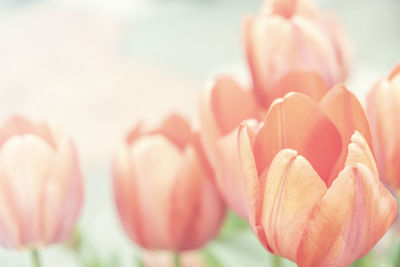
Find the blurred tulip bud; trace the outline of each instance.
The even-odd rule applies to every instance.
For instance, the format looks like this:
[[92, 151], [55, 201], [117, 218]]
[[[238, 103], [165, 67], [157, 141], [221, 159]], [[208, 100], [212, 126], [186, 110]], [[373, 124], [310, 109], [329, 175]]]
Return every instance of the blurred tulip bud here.
[[44, 122], [33, 123], [21, 116], [13, 116], [7, 120], [0, 130], [0, 244], [5, 247], [21, 249], [25, 248], [34, 249], [47, 245], [64, 241], [69, 237], [74, 226], [81, 208], [84, 194], [84, 187], [79, 165], [77, 153], [73, 142], [52, 126]]
[[[268, 107], [260, 105], [256, 94], [249, 88], [243, 87], [237, 82], [229, 76], [220, 76], [213, 81], [204, 91], [200, 101], [200, 116], [202, 135], [202, 139], [205, 149], [207, 155], [215, 172], [217, 186], [228, 205], [239, 215], [245, 218], [247, 217], [247, 210], [245, 198], [244, 181], [242, 172], [239, 161], [237, 138], [237, 129], [242, 121], [250, 119], [255, 127], [267, 111]], [[324, 96], [328, 89], [320, 76], [315, 73], [298, 71], [286, 74], [277, 84], [268, 91], [267, 98], [272, 100], [282, 96], [286, 93], [292, 91], [300, 92], [308, 95], [318, 101]]]
[[347, 266], [357, 259], [366, 255], [369, 251], [391, 226], [396, 216], [397, 204], [393, 196], [380, 182], [373, 154], [370, 149], [371, 139], [368, 122], [360, 103], [344, 86], [338, 85], [329, 91], [318, 103], [303, 94], [291, 93], [273, 102], [264, 120], [263, 125], [258, 131], [243, 124], [239, 130], [239, 143], [240, 159], [245, 177], [246, 193], [250, 225], [260, 241], [268, 250], [296, 262], [298, 266]]
[[214, 185], [213, 173], [205, 156], [200, 142], [198, 133], [192, 131], [188, 122], [179, 116], [171, 115], [158, 128], [150, 131], [144, 131], [141, 125], [136, 126], [119, 149], [113, 164], [115, 201], [120, 218], [125, 229], [134, 242], [147, 249], [166, 249], [176, 251], [190, 250], [201, 247], [217, 234], [225, 214], [225, 206]]
[[311, 0], [267, 0], [260, 15], [256, 18], [248, 16], [243, 20], [243, 32], [246, 55], [253, 81], [254, 90], [259, 96], [263, 104], [272, 102], [267, 95], [268, 91], [288, 73], [294, 71], [311, 72], [321, 75], [327, 86], [330, 87], [344, 80], [347, 76], [352, 58], [351, 48], [348, 40], [336, 18], [332, 15], [328, 15], [319, 11]]
[[367, 103], [367, 110], [371, 125], [375, 147], [378, 167], [383, 180], [394, 189], [399, 190], [400, 188], [400, 131], [400, 63], [398, 63], [389, 76], [381, 79], [378, 82], [371, 90], [368, 96]]

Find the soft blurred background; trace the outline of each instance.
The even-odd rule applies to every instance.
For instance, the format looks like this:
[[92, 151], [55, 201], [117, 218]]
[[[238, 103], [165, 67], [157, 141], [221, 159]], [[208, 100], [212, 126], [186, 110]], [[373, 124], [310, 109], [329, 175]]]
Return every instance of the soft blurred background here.
[[[43, 251], [44, 266], [135, 266], [140, 258], [140, 251], [125, 235], [114, 211], [110, 179], [110, 159], [119, 142], [129, 128], [140, 119], [154, 122], [167, 113], [173, 111], [182, 111], [187, 117], [196, 118], [197, 96], [205, 81], [221, 71], [241, 75], [246, 71], [240, 35], [240, 19], [247, 13], [257, 14], [263, 0], [46, 0], [0, 0], [0, 122], [15, 112], [26, 114], [35, 119], [48, 118], [55, 121], [74, 138], [79, 148], [83, 170], [87, 182], [86, 191], [86, 201], [78, 227], [81, 238], [80, 252], [84, 259], [59, 246], [47, 248]], [[400, 57], [400, 0], [321, 0], [317, 2], [323, 8], [333, 10], [338, 14], [354, 42], [358, 57], [352, 74], [347, 86], [363, 100], [364, 95], [381, 74], [387, 73]], [[241, 221], [230, 214], [229, 220], [218, 239], [210, 243], [203, 253], [216, 266], [266, 266], [270, 257]], [[0, 249], [0, 266], [30, 266], [28, 253]], [[373, 252], [378, 255], [388, 240], [384, 239]], [[377, 266], [388, 264], [382, 259]]]

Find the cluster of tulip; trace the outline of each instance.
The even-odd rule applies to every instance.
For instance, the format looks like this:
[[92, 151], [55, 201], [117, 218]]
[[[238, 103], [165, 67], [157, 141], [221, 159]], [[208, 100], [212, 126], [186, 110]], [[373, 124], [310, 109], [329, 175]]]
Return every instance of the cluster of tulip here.
[[[366, 113], [357, 98], [341, 84], [347, 77], [352, 60], [352, 53], [346, 37], [335, 17], [318, 10], [311, 0], [266, 0], [259, 17], [248, 17], [243, 20], [243, 33], [246, 54], [252, 81], [250, 85], [242, 85], [233, 77], [226, 75], [219, 76], [205, 89], [200, 100], [200, 131], [193, 130], [189, 122], [178, 115], [168, 116], [159, 127], [149, 129], [139, 122], [130, 132], [115, 155], [113, 163], [113, 184], [116, 207], [124, 229], [134, 242], [146, 249], [179, 252], [200, 248], [217, 234], [224, 219], [227, 206], [248, 221], [255, 235], [267, 250], [296, 262], [300, 266], [347, 266], [367, 254], [389, 229], [394, 222], [397, 212], [396, 200], [389, 189], [398, 190], [400, 185], [400, 65], [373, 87], [367, 99]], [[35, 124], [20, 116], [12, 116], [0, 130], [0, 243], [3, 247], [34, 250], [43, 246], [64, 241], [68, 238], [78, 216], [84, 195], [83, 180], [73, 142], [52, 125], [42, 122]]]

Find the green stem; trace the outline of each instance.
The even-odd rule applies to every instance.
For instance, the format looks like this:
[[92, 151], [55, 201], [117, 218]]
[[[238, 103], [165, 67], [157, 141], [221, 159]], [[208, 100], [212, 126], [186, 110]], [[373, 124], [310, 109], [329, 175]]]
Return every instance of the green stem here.
[[33, 266], [35, 267], [39, 267], [43, 266], [41, 264], [39, 253], [38, 250], [34, 249], [32, 249], [30, 253], [31, 254], [31, 258]]
[[280, 256], [276, 255], [272, 255], [272, 266], [275, 267], [282, 267], [282, 262]]
[[179, 253], [175, 252], [173, 254], [174, 267], [180, 267], [180, 262]]

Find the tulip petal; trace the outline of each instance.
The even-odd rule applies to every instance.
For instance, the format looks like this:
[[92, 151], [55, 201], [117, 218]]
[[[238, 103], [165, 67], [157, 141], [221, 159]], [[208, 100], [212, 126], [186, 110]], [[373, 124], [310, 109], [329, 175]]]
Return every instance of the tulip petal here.
[[368, 167], [374, 176], [378, 178], [379, 175], [373, 155], [368, 145], [368, 144], [364, 138], [360, 133], [356, 131], [351, 138], [351, 142], [348, 147], [348, 154], [346, 160], [345, 166], [357, 165], [357, 163], [361, 163]]
[[272, 105], [265, 119], [263, 128], [259, 132], [256, 137], [254, 143], [254, 155], [258, 172], [260, 175], [268, 167], [272, 160], [279, 151], [285, 148], [290, 148], [295, 150], [309, 161], [313, 167], [323, 180], [327, 182], [332, 168], [336, 162], [342, 147], [340, 135], [333, 124], [323, 113], [315, 102], [307, 96], [297, 93], [289, 93], [285, 98], [276, 100]]
[[302, 16], [306, 17], [310, 19], [314, 19], [317, 14], [317, 9], [313, 1], [307, 0], [266, 0], [262, 8], [262, 14], [268, 15], [273, 14], [279, 15], [289, 19], [293, 16]]
[[193, 234], [193, 230], [191, 227], [199, 217], [199, 204], [201, 191], [203, 180], [205, 175], [196, 156], [195, 151], [192, 147], [187, 147], [184, 152], [183, 161], [175, 182], [172, 188], [171, 197], [171, 207], [169, 219], [170, 230], [175, 242], [174, 247], [179, 251], [185, 249], [189, 249], [189, 247], [192, 243]]
[[243, 120], [256, 117], [258, 112], [257, 103], [252, 93], [252, 91], [241, 88], [239, 84], [229, 76], [221, 76], [216, 79], [211, 92], [211, 108], [215, 117], [215, 119], [223, 136], [235, 129]]
[[312, 209], [322, 198], [327, 190], [327, 188], [325, 184], [306, 159], [298, 155], [296, 151], [289, 149], [284, 149], [278, 153], [272, 162], [269, 168], [264, 190], [264, 200], [262, 208], [262, 224], [266, 233], [268, 243], [272, 251], [295, 262], [298, 245], [300, 243], [305, 224]]
[[398, 62], [391, 72], [389, 76], [388, 77], [389, 80], [391, 80], [400, 73], [400, 62]]
[[238, 134], [239, 151], [240, 161], [243, 170], [246, 193], [247, 204], [248, 214], [249, 223], [253, 231], [260, 241], [262, 245], [270, 251], [272, 250], [268, 245], [265, 234], [264, 230], [261, 224], [261, 218], [263, 195], [262, 184], [258, 177], [258, 174], [254, 157], [252, 149], [253, 138], [254, 134], [251, 133], [251, 129], [245, 124], [240, 126]]
[[170, 220], [172, 234], [176, 240], [177, 250], [188, 250], [202, 247], [209, 240], [215, 236], [224, 217], [225, 213], [225, 206], [210, 178], [204, 168], [200, 158], [196, 151], [193, 147], [187, 147], [184, 153], [184, 158], [171, 195], [171, 199], [172, 206]]
[[344, 85], [340, 84], [330, 90], [322, 99], [320, 103], [321, 108], [323, 111], [335, 125], [341, 134], [342, 142], [342, 152], [329, 178], [328, 185], [330, 185], [332, 181], [343, 168], [346, 158], [347, 152], [347, 145], [350, 141], [351, 136], [353, 135], [354, 131], [360, 132], [367, 142], [371, 149], [373, 146], [372, 139], [368, 121], [365, 113], [360, 103], [354, 95], [349, 91], [348, 91]]
[[142, 232], [140, 216], [140, 209], [137, 190], [137, 178], [132, 168], [132, 164], [130, 160], [130, 149], [124, 145], [118, 150], [113, 162], [113, 182], [114, 196], [117, 210], [124, 228], [130, 237], [137, 243], [142, 246], [146, 246], [146, 241], [142, 235]]
[[254, 89], [254, 93], [256, 97], [260, 102], [260, 104], [265, 105], [264, 104], [273, 100], [267, 99], [263, 90], [263, 83], [260, 78], [263, 74], [259, 67], [258, 68], [257, 56], [255, 52], [253, 37], [253, 29], [256, 19], [256, 18], [250, 15], [246, 15], [242, 20], [241, 26], [241, 30], [243, 38], [244, 45], [246, 56], [247, 62], [249, 66], [251, 76], [252, 76], [253, 85]]
[[247, 207], [246, 202], [244, 180], [238, 152], [238, 132], [236, 130], [218, 140], [217, 146], [219, 159], [219, 164], [214, 168], [216, 175], [216, 179], [218, 187], [228, 205], [239, 215], [244, 218], [247, 218]]
[[[319, 74], [315, 72], [309, 71], [292, 71], [286, 75], [281, 79], [273, 86], [268, 90], [268, 95], [270, 100], [272, 101], [277, 98], [282, 97], [287, 93], [292, 92], [297, 92], [302, 93], [312, 98], [313, 100], [318, 101], [328, 92], [328, 88], [325, 82]], [[267, 103], [268, 107], [271, 103]]]
[[[296, 16], [289, 20], [277, 15], [272, 15], [268, 16], [262, 16], [256, 19], [249, 17], [244, 20], [243, 25], [244, 38], [247, 57], [253, 80], [255, 93], [264, 105], [272, 102], [273, 98], [269, 96], [269, 89], [287, 74], [293, 71], [305, 71], [316, 72], [322, 76], [326, 84], [330, 86], [337, 82], [339, 77], [339, 71], [334, 48], [327, 37], [316, 24], [306, 18], [300, 16]], [[274, 35], [274, 39], [269, 37]]]
[[161, 134], [168, 138], [172, 143], [176, 144], [179, 148], [183, 150], [185, 146], [190, 140], [192, 136], [192, 133], [190, 125], [184, 118], [177, 114], [172, 114], [165, 119], [159, 128], [153, 131], [149, 132], [149, 134]]
[[22, 136], [14, 136], [8, 139], [0, 151], [0, 181], [2, 190], [4, 190], [2, 194], [10, 208], [10, 212], [18, 229], [19, 236], [16, 246], [24, 245], [31, 246], [41, 245], [43, 241], [41, 237], [43, 230], [41, 225], [42, 207], [42, 202], [41, 202], [45, 180], [48, 174], [54, 154], [54, 149], [35, 135], [27, 134]]
[[30, 121], [24, 117], [20, 115], [14, 115], [9, 118], [0, 129], [0, 147], [11, 137], [15, 135], [20, 135], [29, 134], [36, 135], [41, 138], [51, 146], [56, 147], [57, 143], [53, 134], [51, 130], [47, 124], [42, 122], [35, 124]]
[[[255, 99], [251, 91], [241, 88], [235, 80], [228, 76], [220, 76], [209, 86], [206, 89], [202, 96], [200, 104], [200, 115], [202, 127], [202, 139], [204, 148], [215, 173], [215, 181], [228, 205], [233, 208], [236, 213], [243, 217], [247, 217], [247, 211], [244, 199], [243, 178], [241, 171], [239, 162], [237, 138], [237, 129], [239, 124], [245, 119], [258, 116], [259, 109]], [[239, 105], [242, 108], [238, 109]]]
[[131, 145], [129, 159], [133, 174], [129, 179], [135, 179], [137, 198], [139, 202], [140, 210], [140, 222], [144, 243], [149, 247], [162, 249], [174, 247], [175, 243], [170, 230], [171, 200], [171, 193], [176, 182], [176, 178], [183, 161], [183, 155], [177, 146], [163, 135], [157, 134], [146, 136], [140, 138]]
[[390, 82], [386, 79], [382, 79], [372, 89], [368, 96], [367, 103], [367, 110], [373, 131], [376, 150], [377, 162], [382, 178], [387, 184], [396, 189], [400, 188], [400, 165], [398, 164], [400, 156], [400, 143], [398, 134], [400, 130], [400, 107], [400, 89], [400, 76], [395, 76]]
[[127, 144], [131, 144], [143, 134], [143, 124], [144, 123], [140, 122], [133, 126], [133, 127], [129, 132], [125, 139]]
[[353, 64], [354, 58], [354, 49], [345, 31], [336, 14], [332, 13], [323, 12], [320, 17], [323, 26], [325, 31], [328, 35], [330, 39], [332, 44], [335, 48], [336, 55], [341, 74], [340, 81], [345, 81], [350, 71]]
[[74, 145], [70, 139], [65, 139], [60, 144], [59, 148], [56, 152], [51, 164], [42, 191], [42, 210], [41, 214], [43, 223], [42, 227], [44, 234], [43, 240], [50, 244], [61, 242], [68, 238], [75, 224], [83, 202], [84, 188], [82, 176], [79, 165], [77, 153]]
[[312, 211], [304, 231], [303, 237], [297, 253], [297, 264], [302, 267], [311, 266], [347, 266], [357, 259], [366, 255], [369, 251], [391, 226], [395, 218], [397, 207], [396, 201], [389, 191], [379, 181], [365, 165], [361, 164], [346, 167], [333, 182], [323, 199], [318, 203]]

